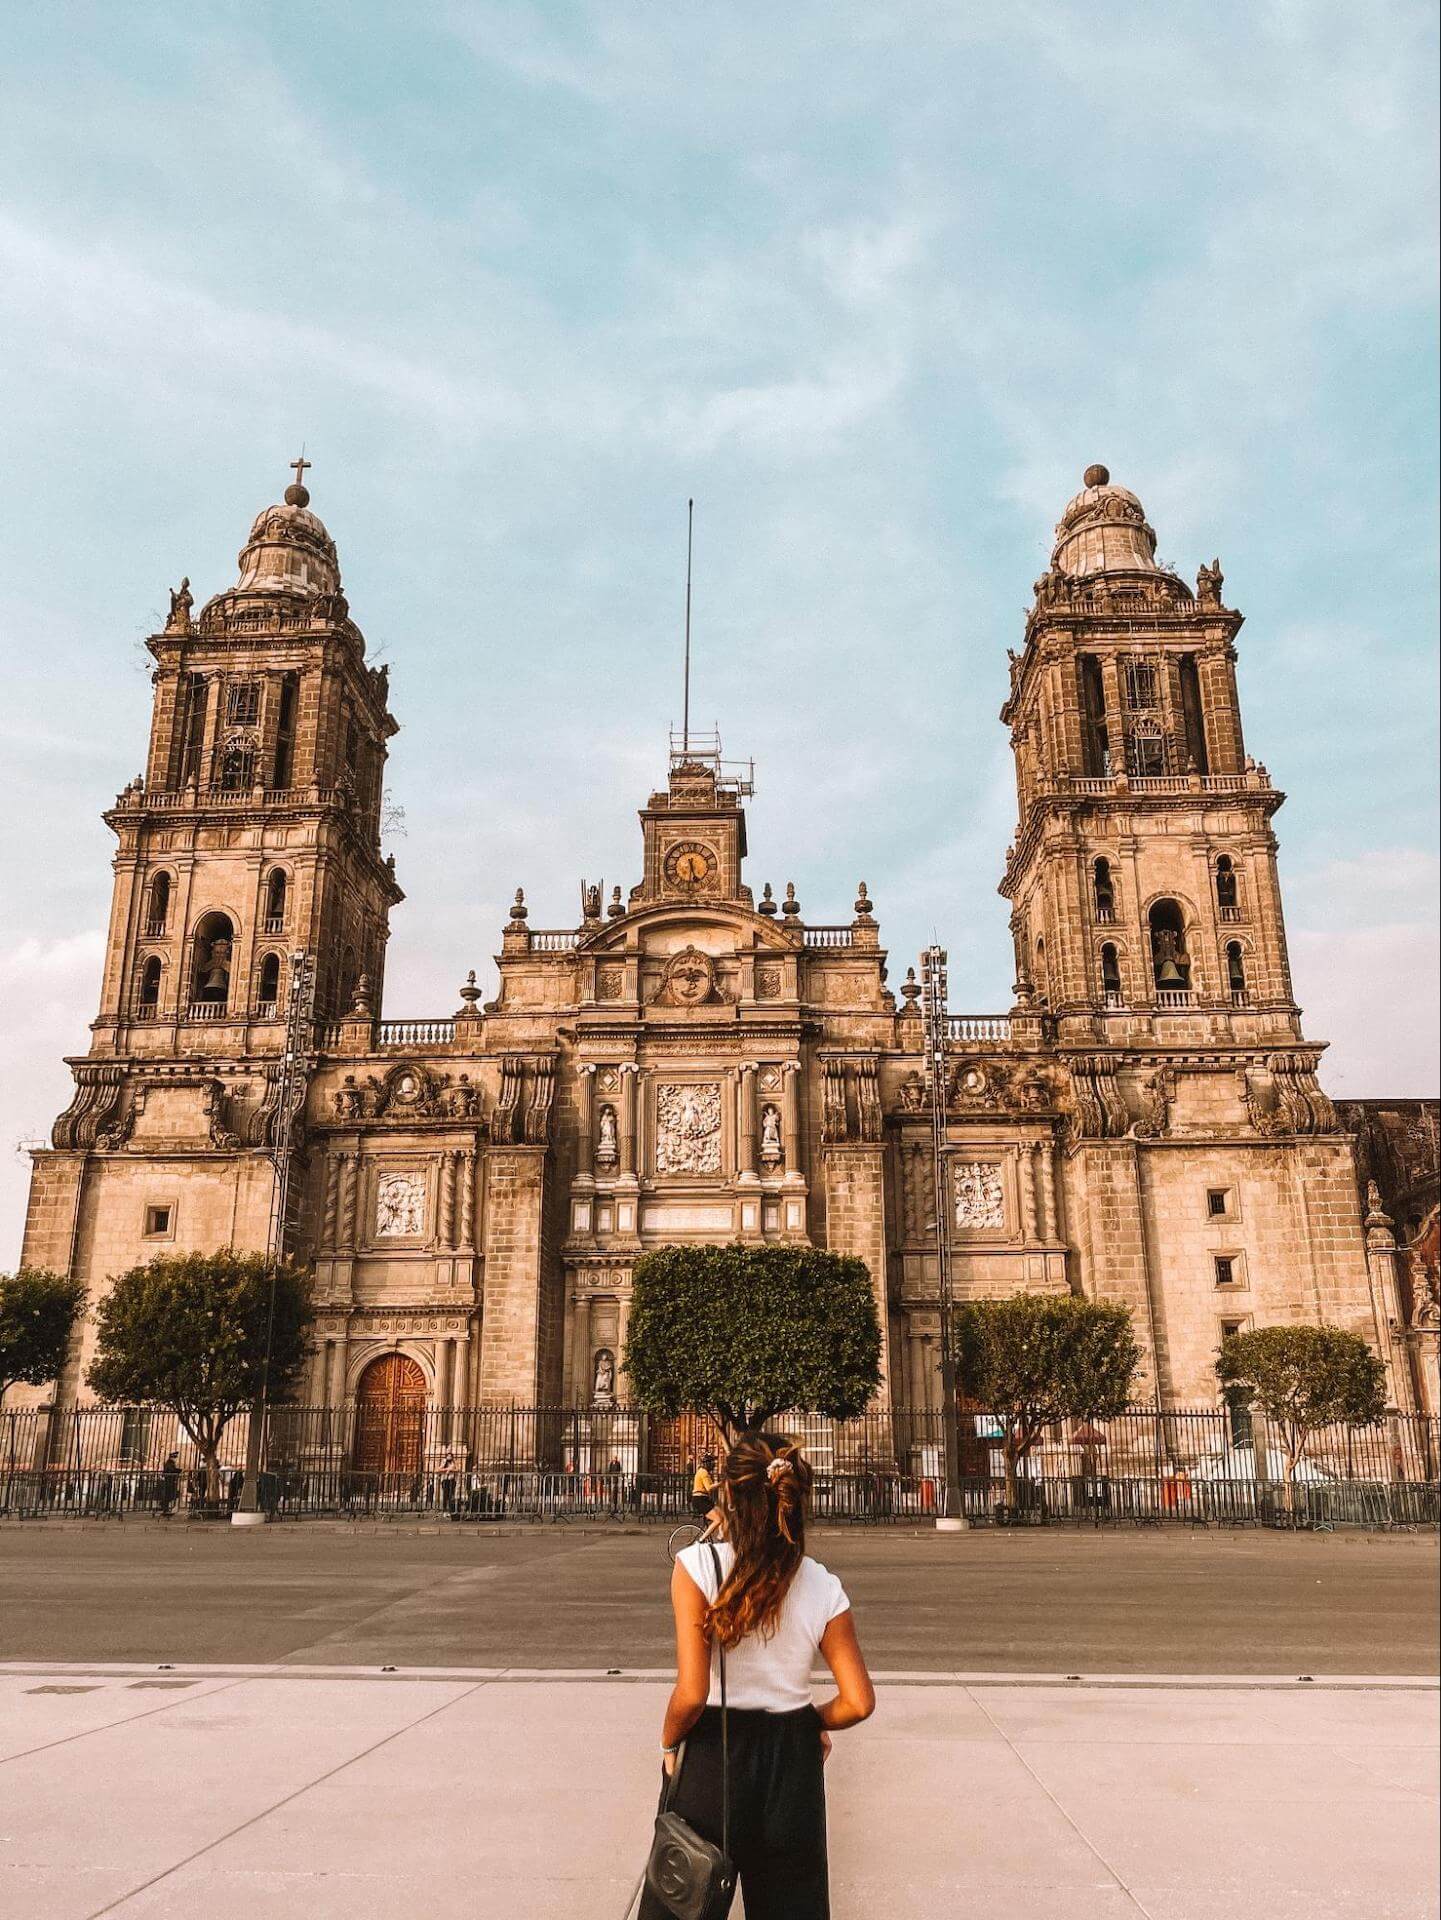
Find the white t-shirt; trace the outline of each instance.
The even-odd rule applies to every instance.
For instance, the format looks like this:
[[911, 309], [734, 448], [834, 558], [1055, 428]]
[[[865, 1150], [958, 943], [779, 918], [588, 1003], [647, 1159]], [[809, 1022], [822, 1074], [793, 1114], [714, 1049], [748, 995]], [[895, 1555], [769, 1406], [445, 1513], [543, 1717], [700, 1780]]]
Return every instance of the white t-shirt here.
[[[811, 1704], [810, 1676], [819, 1644], [830, 1622], [851, 1606], [839, 1579], [818, 1562], [804, 1556], [783, 1601], [775, 1631], [769, 1639], [752, 1633], [726, 1654], [728, 1703], [738, 1709], [784, 1713]], [[677, 1560], [711, 1604], [718, 1591], [714, 1558], [708, 1545], [697, 1543], [680, 1551]], [[723, 1541], [717, 1543], [722, 1579], [728, 1577], [734, 1563], [734, 1547]], [[713, 1652], [710, 1703], [720, 1705], [719, 1660]]]

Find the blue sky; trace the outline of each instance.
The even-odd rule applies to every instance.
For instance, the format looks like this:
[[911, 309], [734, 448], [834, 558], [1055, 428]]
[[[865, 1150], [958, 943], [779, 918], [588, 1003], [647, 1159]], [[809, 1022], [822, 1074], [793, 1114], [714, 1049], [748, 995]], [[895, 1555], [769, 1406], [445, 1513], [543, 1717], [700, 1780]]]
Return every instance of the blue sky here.
[[406, 820], [391, 842], [409, 898], [394, 918], [387, 1014], [448, 1012], [469, 966], [487, 976], [511, 891], [524, 883], [536, 925], [573, 922], [579, 878], [638, 878], [636, 808], [662, 773], [667, 726], [678, 717], [685, 497], [697, 497], [695, 711], [757, 765], [749, 877], [795, 883], [808, 918], [841, 921], [866, 877], [897, 976], [935, 929], [951, 948], [954, 1008], [1004, 1009], [1012, 968], [998, 880], [1015, 804], [999, 703], [1055, 519], [1092, 460], [1135, 489], [1182, 573], [1218, 552], [1237, 606], [1248, 744], [1291, 797], [1278, 820], [1296, 987], [1337, 1094], [1437, 1090], [1434, 9], [1409, 0], [1071, 4], [682, 5], [51, 5], [11, 14], [0, 91], [0, 645], [4, 645], [5, 911], [0, 929], [0, 1265], [16, 1254], [28, 1168], [18, 1144], [48, 1131], [94, 1010], [110, 877], [101, 808], [142, 763], [150, 694], [142, 644], [183, 572], [201, 599], [229, 582], [250, 517], [281, 490], [300, 442], [372, 656], [389, 660], [398, 718], [389, 787]]

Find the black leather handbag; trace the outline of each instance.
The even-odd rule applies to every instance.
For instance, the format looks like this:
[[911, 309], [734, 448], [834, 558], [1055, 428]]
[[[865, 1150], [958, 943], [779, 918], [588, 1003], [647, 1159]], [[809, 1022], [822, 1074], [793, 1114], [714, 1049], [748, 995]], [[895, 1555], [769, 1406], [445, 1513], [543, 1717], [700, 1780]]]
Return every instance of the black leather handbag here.
[[[728, 1712], [725, 1651], [719, 1647], [722, 1743], [722, 1845], [718, 1848], [698, 1834], [682, 1816], [670, 1810], [683, 1765], [683, 1752], [674, 1770], [658, 1817], [643, 1883], [676, 1920], [719, 1920], [729, 1912], [736, 1884], [735, 1868], [729, 1856], [729, 1787]], [[719, 1593], [721, 1578], [719, 1555], [710, 1543]]]

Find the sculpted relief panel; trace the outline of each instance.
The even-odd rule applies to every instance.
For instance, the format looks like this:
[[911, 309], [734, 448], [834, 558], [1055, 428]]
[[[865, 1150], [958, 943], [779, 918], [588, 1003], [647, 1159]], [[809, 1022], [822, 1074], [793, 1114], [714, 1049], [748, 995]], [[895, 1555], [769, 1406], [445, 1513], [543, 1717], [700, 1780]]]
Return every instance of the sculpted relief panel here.
[[721, 1094], [719, 1084], [661, 1084], [656, 1088], [656, 1172], [666, 1173], [715, 1174], [721, 1172]]
[[426, 1182], [422, 1172], [381, 1173], [377, 1183], [376, 1224], [376, 1237], [415, 1237], [424, 1233]]
[[967, 1230], [1002, 1230], [1006, 1224], [1005, 1198], [1000, 1166], [993, 1162], [956, 1163], [954, 1171], [954, 1215], [956, 1227]]

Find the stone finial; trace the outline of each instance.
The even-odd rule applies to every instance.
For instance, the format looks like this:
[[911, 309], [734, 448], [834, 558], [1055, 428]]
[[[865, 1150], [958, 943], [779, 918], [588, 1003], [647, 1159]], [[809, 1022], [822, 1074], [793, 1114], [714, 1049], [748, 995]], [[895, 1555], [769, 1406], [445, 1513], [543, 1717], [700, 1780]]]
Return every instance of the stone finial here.
[[517, 930], [523, 929], [528, 916], [528, 909], [525, 904], [523, 888], [517, 886], [512, 907], [509, 926]]
[[1083, 482], [1086, 488], [1102, 487], [1110, 483], [1110, 471], [1102, 464], [1097, 463], [1090, 466], [1084, 471]]
[[459, 996], [463, 1004], [459, 1017], [476, 1017], [481, 991], [477, 984], [476, 972], [473, 968], [468, 973], [466, 981], [459, 991]]
[[1373, 1178], [1367, 1183], [1365, 1225], [1367, 1229], [1390, 1229], [1393, 1225], [1392, 1219], [1386, 1212], [1378, 1183]]
[[873, 904], [868, 895], [867, 884], [863, 879], [859, 884], [857, 897], [854, 903], [854, 913], [858, 919], [869, 919], [873, 917]]
[[622, 892], [619, 884], [612, 887], [611, 898], [606, 910], [608, 916], [613, 918], [622, 916], [627, 911], [622, 898]]
[[909, 966], [907, 970], [906, 978], [900, 990], [904, 1003], [903, 1014], [914, 1014], [919, 1012], [917, 1004], [921, 997], [922, 990], [917, 980], [914, 966]]
[[368, 973], [361, 972], [356, 983], [350, 1012], [352, 1017], [370, 1019], [372, 1012], [372, 1003], [373, 983]]
[[760, 914], [768, 916], [774, 916], [778, 910], [773, 894], [771, 883], [764, 883], [762, 899], [758, 908]]
[[589, 884], [582, 882], [581, 894], [583, 919], [588, 922], [599, 920], [601, 916], [602, 886], [593, 883]]
[[794, 883], [787, 883], [785, 897], [782, 908], [782, 912], [785, 918], [798, 918], [802, 910], [796, 896], [796, 891]]

